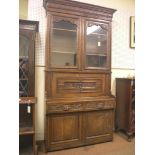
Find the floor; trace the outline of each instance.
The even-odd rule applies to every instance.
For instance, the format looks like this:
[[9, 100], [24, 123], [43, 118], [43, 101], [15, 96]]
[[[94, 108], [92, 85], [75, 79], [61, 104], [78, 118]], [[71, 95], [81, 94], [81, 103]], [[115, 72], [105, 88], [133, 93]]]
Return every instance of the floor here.
[[135, 138], [132, 138], [130, 143], [129, 141], [128, 143], [126, 136], [124, 134], [120, 133], [115, 133], [114, 136], [114, 138], [112, 142], [108, 142], [99, 144], [91, 145], [83, 147], [76, 148], [63, 150], [59, 151], [50, 152], [46, 153], [41, 152], [40, 151], [38, 155], [135, 155]]

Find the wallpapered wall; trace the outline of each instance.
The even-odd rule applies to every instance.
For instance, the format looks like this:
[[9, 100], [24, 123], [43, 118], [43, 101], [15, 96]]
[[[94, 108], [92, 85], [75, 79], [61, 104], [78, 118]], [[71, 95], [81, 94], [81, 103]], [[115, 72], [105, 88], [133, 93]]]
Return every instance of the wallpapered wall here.
[[[112, 94], [115, 94], [115, 78], [118, 77], [126, 77], [134, 74], [134, 70], [135, 66], [134, 61], [135, 54], [134, 49], [129, 48], [129, 39], [130, 25], [129, 27], [130, 16], [134, 16], [134, 0], [80, 0], [76, 0], [82, 2], [89, 3], [106, 7], [109, 7], [118, 10], [114, 14], [112, 26], [112, 80], [111, 81], [112, 87], [111, 86]], [[36, 136], [37, 140], [43, 140], [44, 138], [44, 113], [45, 109], [44, 96], [44, 89], [45, 84], [44, 83], [45, 49], [45, 43], [46, 21], [46, 15], [45, 10], [43, 7], [43, 0], [29, 0], [28, 3], [28, 20], [35, 20], [39, 21], [39, 33], [37, 34], [36, 41], [36, 55], [35, 60], [36, 58], [35, 77], [35, 94], [38, 99], [38, 101], [36, 107]]]
[[22, 19], [27, 19], [28, 17], [28, 0], [19, 0], [19, 18]]

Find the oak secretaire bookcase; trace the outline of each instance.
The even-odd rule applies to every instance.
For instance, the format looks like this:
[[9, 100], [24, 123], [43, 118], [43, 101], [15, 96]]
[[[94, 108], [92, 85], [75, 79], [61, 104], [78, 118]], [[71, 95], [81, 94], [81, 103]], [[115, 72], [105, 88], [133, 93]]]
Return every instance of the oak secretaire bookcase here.
[[111, 87], [111, 25], [113, 13], [117, 10], [68, 0], [44, 0], [44, 5], [47, 15], [46, 49], [46, 50], [45, 91], [46, 112], [45, 121], [45, 135], [46, 151], [50, 151], [97, 143], [111, 141], [113, 138], [113, 128], [114, 118], [115, 100], [112, 96], [110, 91]]

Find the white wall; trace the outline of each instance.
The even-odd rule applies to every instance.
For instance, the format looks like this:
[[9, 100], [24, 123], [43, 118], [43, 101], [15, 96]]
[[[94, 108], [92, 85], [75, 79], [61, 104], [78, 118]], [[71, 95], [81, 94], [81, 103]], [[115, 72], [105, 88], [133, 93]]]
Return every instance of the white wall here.
[[28, 0], [19, 0], [19, 19], [27, 19], [28, 13]]
[[[111, 83], [112, 85], [111, 89], [113, 94], [115, 94], [115, 78], [118, 77], [125, 77], [132, 76], [134, 75], [135, 63], [134, 65], [135, 50], [130, 48], [129, 45], [129, 32], [130, 28], [129, 23], [130, 16], [134, 16], [135, 11], [134, 8], [135, 7], [134, 0], [75, 0], [78, 1], [93, 4], [112, 8], [118, 10], [114, 14], [112, 26], [112, 79]], [[44, 138], [44, 110], [45, 112], [44, 103], [44, 87], [45, 87], [44, 83], [45, 51], [45, 40], [46, 20], [46, 16], [45, 11], [43, 7], [43, 0], [29, 0], [28, 9], [28, 19], [31, 20], [38, 20], [39, 22], [39, 34], [37, 35], [36, 44], [36, 68], [35, 66], [36, 72], [36, 85], [35, 92], [36, 90], [36, 95], [38, 98], [38, 102], [36, 108], [36, 136], [37, 140], [43, 140]]]

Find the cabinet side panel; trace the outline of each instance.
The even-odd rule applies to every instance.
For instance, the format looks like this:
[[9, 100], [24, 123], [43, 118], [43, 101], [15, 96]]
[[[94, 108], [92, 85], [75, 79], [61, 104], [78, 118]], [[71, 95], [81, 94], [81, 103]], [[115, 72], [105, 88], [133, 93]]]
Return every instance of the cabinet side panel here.
[[118, 79], [116, 82], [116, 129], [120, 129], [127, 130], [128, 126], [128, 115], [129, 107], [130, 97], [129, 93], [130, 81]]

